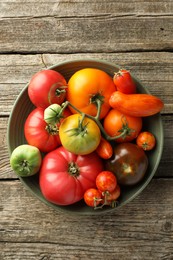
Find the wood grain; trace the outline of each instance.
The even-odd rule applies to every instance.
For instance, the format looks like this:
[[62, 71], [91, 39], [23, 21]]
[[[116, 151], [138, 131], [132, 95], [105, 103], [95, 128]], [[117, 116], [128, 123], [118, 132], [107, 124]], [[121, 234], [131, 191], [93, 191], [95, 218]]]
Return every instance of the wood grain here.
[[150, 52], [142, 53], [139, 52], [135, 53], [115, 53], [109, 54], [105, 53], [101, 54], [97, 53], [91, 54], [88, 53], [84, 54], [60, 54], [26, 55], [0, 55], [0, 75], [1, 73], [0, 82], [0, 115], [9, 115], [10, 112], [17, 97], [21, 91], [29, 81], [34, 73], [42, 69], [65, 61], [86, 58], [99, 59], [108, 61], [118, 65], [121, 67], [129, 69], [134, 76], [141, 80], [141, 81], [149, 90], [153, 94], [161, 98], [165, 104], [165, 107], [162, 113], [172, 113], [173, 111], [173, 53], [165, 52]]
[[[173, 214], [172, 210], [173, 204], [172, 195], [173, 197], [172, 180], [153, 180], [145, 190], [137, 198], [127, 205], [111, 214], [100, 216], [77, 217], [72, 217], [66, 214], [54, 211], [34, 198], [28, 191], [24, 189], [19, 181], [8, 182], [0, 182], [1, 198], [1, 217], [0, 230], [1, 252], [3, 259], [40, 259], [121, 259], [172, 259], [173, 245], [171, 240], [173, 239]], [[145, 222], [143, 217], [145, 213]], [[158, 205], [157, 201], [161, 202]]]

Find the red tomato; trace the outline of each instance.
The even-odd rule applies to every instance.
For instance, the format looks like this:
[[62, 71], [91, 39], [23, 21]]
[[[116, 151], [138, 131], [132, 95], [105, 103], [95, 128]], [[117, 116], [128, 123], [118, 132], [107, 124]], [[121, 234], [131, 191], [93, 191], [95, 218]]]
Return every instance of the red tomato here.
[[117, 181], [116, 177], [112, 172], [108, 171], [103, 171], [99, 173], [96, 179], [96, 183], [97, 189], [103, 192], [107, 191], [110, 192], [114, 191], [117, 185]]
[[138, 136], [136, 140], [137, 145], [143, 149], [143, 150], [147, 151], [151, 150], [155, 147], [156, 141], [155, 136], [151, 133], [147, 131], [143, 131], [145, 132], [141, 132]]
[[96, 150], [97, 154], [102, 158], [104, 159], [108, 159], [112, 156], [113, 152], [113, 149], [111, 145], [107, 140], [102, 137], [101, 136], [101, 140], [99, 145]]
[[53, 70], [42, 70], [34, 75], [31, 80], [28, 87], [28, 94], [31, 101], [36, 107], [40, 107], [45, 108], [54, 103], [61, 104], [64, 100], [66, 96], [66, 93], [67, 83], [64, 77], [59, 73]]
[[91, 207], [95, 207], [99, 205], [100, 204], [102, 199], [102, 195], [100, 191], [99, 190], [94, 188], [91, 188], [87, 190], [84, 194], [84, 200], [87, 205]]
[[119, 91], [126, 94], [132, 94], [136, 93], [136, 85], [133, 80], [131, 76], [130, 72], [124, 69], [119, 70], [117, 73], [114, 74], [113, 80], [116, 87], [118, 91]]
[[120, 112], [130, 116], [139, 117], [144, 117], [153, 115], [161, 111], [164, 105], [161, 99], [160, 99], [155, 96], [147, 94], [125, 94], [119, 91], [115, 91], [111, 96], [109, 102], [109, 103], [111, 107], [119, 110]]
[[112, 136], [110, 137], [118, 136], [125, 131], [126, 131], [126, 134], [122, 137], [119, 138], [114, 141], [119, 142], [128, 142], [133, 140], [137, 137], [140, 132], [142, 128], [142, 119], [139, 117], [133, 117], [126, 115], [122, 113], [116, 109], [111, 109], [108, 113], [104, 119], [103, 126], [104, 124], [104, 128], [108, 135]]
[[59, 127], [59, 124], [51, 125], [52, 124], [47, 124], [44, 120], [44, 109], [40, 108], [35, 108], [29, 115], [25, 121], [24, 130], [25, 137], [28, 143], [28, 144], [32, 145], [36, 147], [41, 151], [44, 152], [48, 152], [56, 148], [61, 144], [58, 131]]
[[121, 193], [120, 187], [117, 183], [117, 185], [114, 191], [110, 192], [107, 192], [107, 191], [102, 194], [102, 199], [104, 199], [100, 202], [103, 203], [105, 205], [115, 206], [114, 205], [114, 204], [117, 200], [119, 197]]
[[90, 154], [86, 155], [76, 155], [68, 151], [62, 146], [47, 154], [43, 159], [39, 177], [39, 182], [42, 193], [47, 200], [53, 203], [60, 205], [69, 205], [79, 201], [83, 198], [85, 191], [91, 188], [96, 188], [95, 181], [97, 176], [103, 169], [102, 162], [98, 155], [94, 152]]
[[[94, 116], [98, 115], [97, 114], [97, 100], [100, 100], [102, 103], [101, 109], [100, 118], [103, 118], [106, 114], [110, 108], [109, 101], [109, 99], [111, 95], [116, 89], [112, 79], [108, 74], [101, 70], [93, 68], [86, 68], [80, 70], [73, 74], [68, 83], [67, 98], [67, 100], [81, 111], [85, 113]], [[74, 114], [77, 111], [70, 107], [71, 110]]]

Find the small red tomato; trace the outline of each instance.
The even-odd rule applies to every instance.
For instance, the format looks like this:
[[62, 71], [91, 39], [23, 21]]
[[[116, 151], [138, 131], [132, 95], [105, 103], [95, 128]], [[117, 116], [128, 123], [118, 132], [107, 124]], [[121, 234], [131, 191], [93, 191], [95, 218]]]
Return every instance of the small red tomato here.
[[101, 140], [99, 145], [96, 150], [97, 154], [102, 158], [105, 159], [109, 159], [113, 154], [113, 149], [111, 145], [107, 140], [102, 137], [101, 136]]
[[145, 131], [143, 132], [141, 132], [138, 136], [136, 140], [137, 145], [143, 149], [143, 150], [147, 151], [151, 150], [155, 147], [156, 143], [156, 141], [155, 137], [151, 132]]
[[114, 191], [110, 192], [103, 192], [102, 196], [103, 200], [102, 203], [105, 205], [113, 205], [119, 197], [121, 193], [120, 187], [117, 183], [117, 185]]
[[95, 207], [99, 205], [102, 199], [102, 195], [100, 191], [94, 188], [91, 188], [87, 190], [86, 191], [84, 194], [84, 200], [87, 205], [91, 207]]
[[123, 93], [128, 94], [132, 94], [136, 93], [136, 86], [130, 74], [130, 72], [124, 69], [120, 69], [117, 73], [115, 73], [113, 77], [113, 81], [117, 88], [117, 90]]
[[97, 175], [96, 180], [96, 185], [98, 189], [102, 192], [109, 191], [107, 192], [111, 192], [114, 191], [117, 185], [117, 181], [116, 177], [112, 172], [108, 171], [103, 171]]

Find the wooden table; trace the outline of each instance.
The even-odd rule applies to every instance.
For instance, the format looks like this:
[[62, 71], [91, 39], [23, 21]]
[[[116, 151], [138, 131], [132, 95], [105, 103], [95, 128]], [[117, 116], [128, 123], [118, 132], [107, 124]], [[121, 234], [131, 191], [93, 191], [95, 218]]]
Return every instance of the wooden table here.
[[[117, 260], [121, 259], [136, 260], [153, 260], [157, 259], [168, 260], [173, 260], [173, 105], [173, 0], [156, 1], [130, 0], [123, 1], [101, 0], [68, 0], [31, 1], [13, 0], [0, 1], [0, 144], [0, 259], [7, 260], [27, 260], [80, 259], [84, 260], [95, 259]], [[154, 178], [143, 192], [129, 204], [112, 214], [102, 216], [80, 217], [71, 217], [60, 212], [56, 212], [39, 201], [27, 190], [23, 186], [10, 167], [6, 136], [8, 119], [15, 99], [34, 73], [46, 67], [60, 62], [78, 58], [98, 58], [113, 62], [129, 70], [147, 86], [151, 93], [161, 98], [165, 102], [165, 107], [162, 113], [165, 135], [163, 155], [158, 169]]]

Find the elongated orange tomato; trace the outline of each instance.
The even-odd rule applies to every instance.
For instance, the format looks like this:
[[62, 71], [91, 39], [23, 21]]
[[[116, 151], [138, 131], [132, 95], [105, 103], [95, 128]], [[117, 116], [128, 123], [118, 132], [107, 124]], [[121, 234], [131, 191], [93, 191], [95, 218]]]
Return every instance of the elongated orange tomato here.
[[127, 115], [137, 117], [144, 117], [153, 115], [159, 112], [163, 109], [164, 105], [164, 104], [161, 99], [155, 96], [148, 94], [139, 94], [141, 93], [135, 94], [125, 94], [118, 91], [115, 91], [111, 96], [109, 100], [109, 103], [112, 108], [116, 108], [121, 112]]
[[102, 137], [101, 136], [101, 140], [99, 145], [96, 150], [97, 154], [103, 159], [109, 159], [113, 154], [113, 149], [111, 145], [107, 140]]

